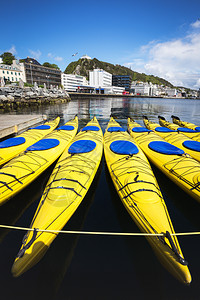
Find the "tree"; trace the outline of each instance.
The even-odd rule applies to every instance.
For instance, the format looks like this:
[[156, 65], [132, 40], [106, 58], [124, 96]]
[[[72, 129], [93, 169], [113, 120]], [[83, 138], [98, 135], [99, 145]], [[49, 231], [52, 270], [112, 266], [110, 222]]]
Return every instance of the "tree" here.
[[50, 64], [49, 62], [45, 62], [44, 61], [43, 66], [50, 68], [59, 69], [59, 67], [55, 64]]
[[1, 59], [2, 57], [3, 64], [11, 65], [12, 64], [14, 59], [15, 59], [15, 57], [12, 53], [8, 52], [4, 52], [4, 53], [0, 55]]
[[47, 62], [45, 62], [44, 61], [43, 66], [50, 68], [51, 68], [51, 64]]
[[57, 69], [59, 69], [58, 65], [54, 64], [51, 64], [51, 67]]

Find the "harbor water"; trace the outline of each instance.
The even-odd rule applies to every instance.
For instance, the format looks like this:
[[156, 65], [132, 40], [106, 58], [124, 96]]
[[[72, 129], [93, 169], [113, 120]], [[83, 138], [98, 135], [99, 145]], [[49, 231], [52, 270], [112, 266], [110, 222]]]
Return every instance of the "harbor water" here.
[[[121, 300], [137, 299], [168, 300], [200, 300], [200, 258], [199, 254], [200, 244], [200, 235], [179, 237], [178, 239], [185, 258], [188, 262], [193, 281], [189, 286], [185, 286], [174, 278], [160, 263], [144, 237], [59, 234], [40, 262], [31, 269], [18, 278], [14, 278], [11, 273], [11, 268], [16, 255], [20, 248], [25, 231], [0, 229], [0, 295], [3, 300], [24, 299], [33, 300], [108, 300], [112, 299]], [[31, 108], [26, 108], [22, 111], [17, 111], [8, 112], [11, 119], [13, 114], [44, 114], [51, 119], [60, 116], [62, 125], [77, 114], [79, 118], [79, 131], [95, 114], [104, 132], [111, 114], [115, 116], [122, 127], [127, 129], [127, 117], [130, 116], [143, 126], [142, 116], [146, 115], [150, 120], [158, 123], [158, 115], [165, 117], [168, 121], [172, 122], [171, 115], [179, 116], [182, 120], [194, 123], [200, 127], [200, 100], [184, 99], [140, 98], [107, 98], [103, 97], [73, 100], [67, 103]], [[63, 229], [65, 230], [117, 232], [140, 232], [125, 209], [118, 196], [111, 181], [105, 162], [103, 157], [99, 170], [87, 195], [78, 209]], [[152, 166], [162, 192], [173, 224], [176, 232], [200, 232], [200, 204], [180, 189], [158, 170]], [[0, 224], [29, 227], [43, 190], [55, 164], [47, 170], [33, 183], [15, 197], [0, 207]], [[0, 112], [0, 118], [5, 112]]]

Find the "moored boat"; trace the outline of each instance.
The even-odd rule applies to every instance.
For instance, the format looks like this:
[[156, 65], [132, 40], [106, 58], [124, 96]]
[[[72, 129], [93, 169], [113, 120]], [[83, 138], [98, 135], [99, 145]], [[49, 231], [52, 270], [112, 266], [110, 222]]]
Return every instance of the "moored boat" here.
[[9, 138], [1, 142], [0, 143], [0, 165], [4, 164], [22, 152], [28, 147], [34, 143], [38, 141], [51, 132], [58, 126], [60, 119], [58, 116], [55, 120], [47, 122], [44, 124], [36, 126], [25, 131], [19, 135], [15, 137], [11, 138]]
[[162, 138], [152, 131], [146, 128], [141, 126], [129, 118], [128, 121], [128, 130], [131, 135], [144, 152], [151, 162], [173, 181], [181, 188], [200, 203], [200, 163], [187, 154], [181, 149], [167, 142]]
[[74, 119], [68, 122], [64, 125], [55, 130], [34, 144], [30, 146], [22, 153], [16, 157], [11, 160], [1, 168], [0, 173], [0, 206], [23, 189], [35, 179], [55, 161], [62, 153], [67, 146], [70, 141], [72, 140], [76, 133], [78, 128], [78, 119], [77, 115]]
[[160, 126], [160, 125], [154, 122], [150, 121], [147, 117], [143, 117], [143, 121], [145, 126], [149, 129], [152, 130], [158, 135], [163, 138], [169, 143], [179, 148], [184, 150], [184, 152], [190, 155], [195, 159], [200, 162], [200, 142], [192, 140], [185, 135], [180, 132], [176, 130], [172, 130], [168, 128]]
[[16, 258], [12, 268], [12, 272], [15, 277], [19, 276], [38, 262], [56, 237], [58, 233], [40, 232], [39, 229], [50, 230], [61, 230], [76, 210], [84, 198], [95, 176], [101, 161], [103, 150], [103, 134], [98, 121], [95, 116], [76, 136], [63, 153], [57, 163], [50, 177], [42, 196], [30, 226], [34, 231], [28, 231], [23, 240], [21, 248]]
[[191, 279], [191, 276], [180, 248], [177, 238], [171, 235], [174, 231], [166, 205], [155, 177], [148, 161], [142, 150], [136, 145], [132, 137], [111, 117], [104, 135], [104, 149], [107, 166], [115, 187], [123, 204], [130, 215], [141, 231], [145, 233], [151, 233], [156, 234], [165, 233], [163, 237], [155, 236], [149, 236], [146, 238], [162, 263], [176, 278], [185, 283], [190, 283]]
[[158, 116], [159, 120], [159, 124], [162, 126], [166, 127], [173, 130], [177, 130], [177, 131], [194, 140], [200, 142], [200, 132], [197, 131], [186, 127], [181, 127], [178, 125], [165, 120], [165, 118], [161, 116]]
[[182, 127], [185, 127], [190, 129], [195, 130], [199, 132], [200, 132], [200, 126], [198, 126], [192, 123], [180, 120], [180, 118], [176, 116], [172, 115], [171, 117], [173, 122], [174, 123]]

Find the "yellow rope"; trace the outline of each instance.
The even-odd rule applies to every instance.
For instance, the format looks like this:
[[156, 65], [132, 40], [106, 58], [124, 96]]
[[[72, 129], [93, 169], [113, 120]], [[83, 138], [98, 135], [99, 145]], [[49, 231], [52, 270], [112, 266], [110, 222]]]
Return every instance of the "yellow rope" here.
[[[152, 233], [125, 233], [107, 232], [97, 232], [79, 231], [73, 231], [57, 230], [53, 230], [37, 229], [37, 232], [56, 233], [55, 234], [61, 233], [62, 234], [77, 234], [96, 235], [104, 235], [123, 236], [165, 236], [165, 233], [160, 233], [156, 234]], [[17, 230], [34, 231], [34, 228], [30, 228], [20, 227], [5, 225], [0, 225], [0, 228], [14, 229]], [[172, 233], [169, 235], [174, 236], [183, 236], [196, 235], [200, 235], [200, 232], [189, 232], [185, 233]]]

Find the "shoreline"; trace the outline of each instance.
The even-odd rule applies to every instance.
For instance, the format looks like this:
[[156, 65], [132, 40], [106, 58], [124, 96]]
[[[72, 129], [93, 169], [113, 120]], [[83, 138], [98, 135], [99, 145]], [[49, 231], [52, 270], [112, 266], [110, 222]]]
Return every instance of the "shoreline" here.
[[71, 99], [80, 98], [97, 97], [115, 98], [147, 98], [164, 99], [183, 99], [200, 100], [200, 98], [196, 98], [182, 97], [177, 97], [159, 96], [155, 96], [137, 95], [131, 95], [113, 94], [100, 94], [84, 93], [68, 92], [69, 95]]
[[36, 95], [38, 96], [20, 97], [13, 97], [9, 99], [3, 100], [0, 101], [0, 111], [8, 111], [18, 109], [22, 109], [27, 107], [38, 106], [55, 104], [62, 103], [66, 103], [72, 100], [88, 98], [135, 98], [142, 99], [146, 98], [153, 99], [165, 99], [186, 100], [200, 100], [200, 98], [174, 97], [158, 96], [154, 96], [132, 95], [110, 94], [100, 94], [82, 93], [78, 93], [72, 92], [67, 95], [68, 96], [60, 95], [58, 96], [54, 95], [54, 97], [50, 96], [42, 96]]

